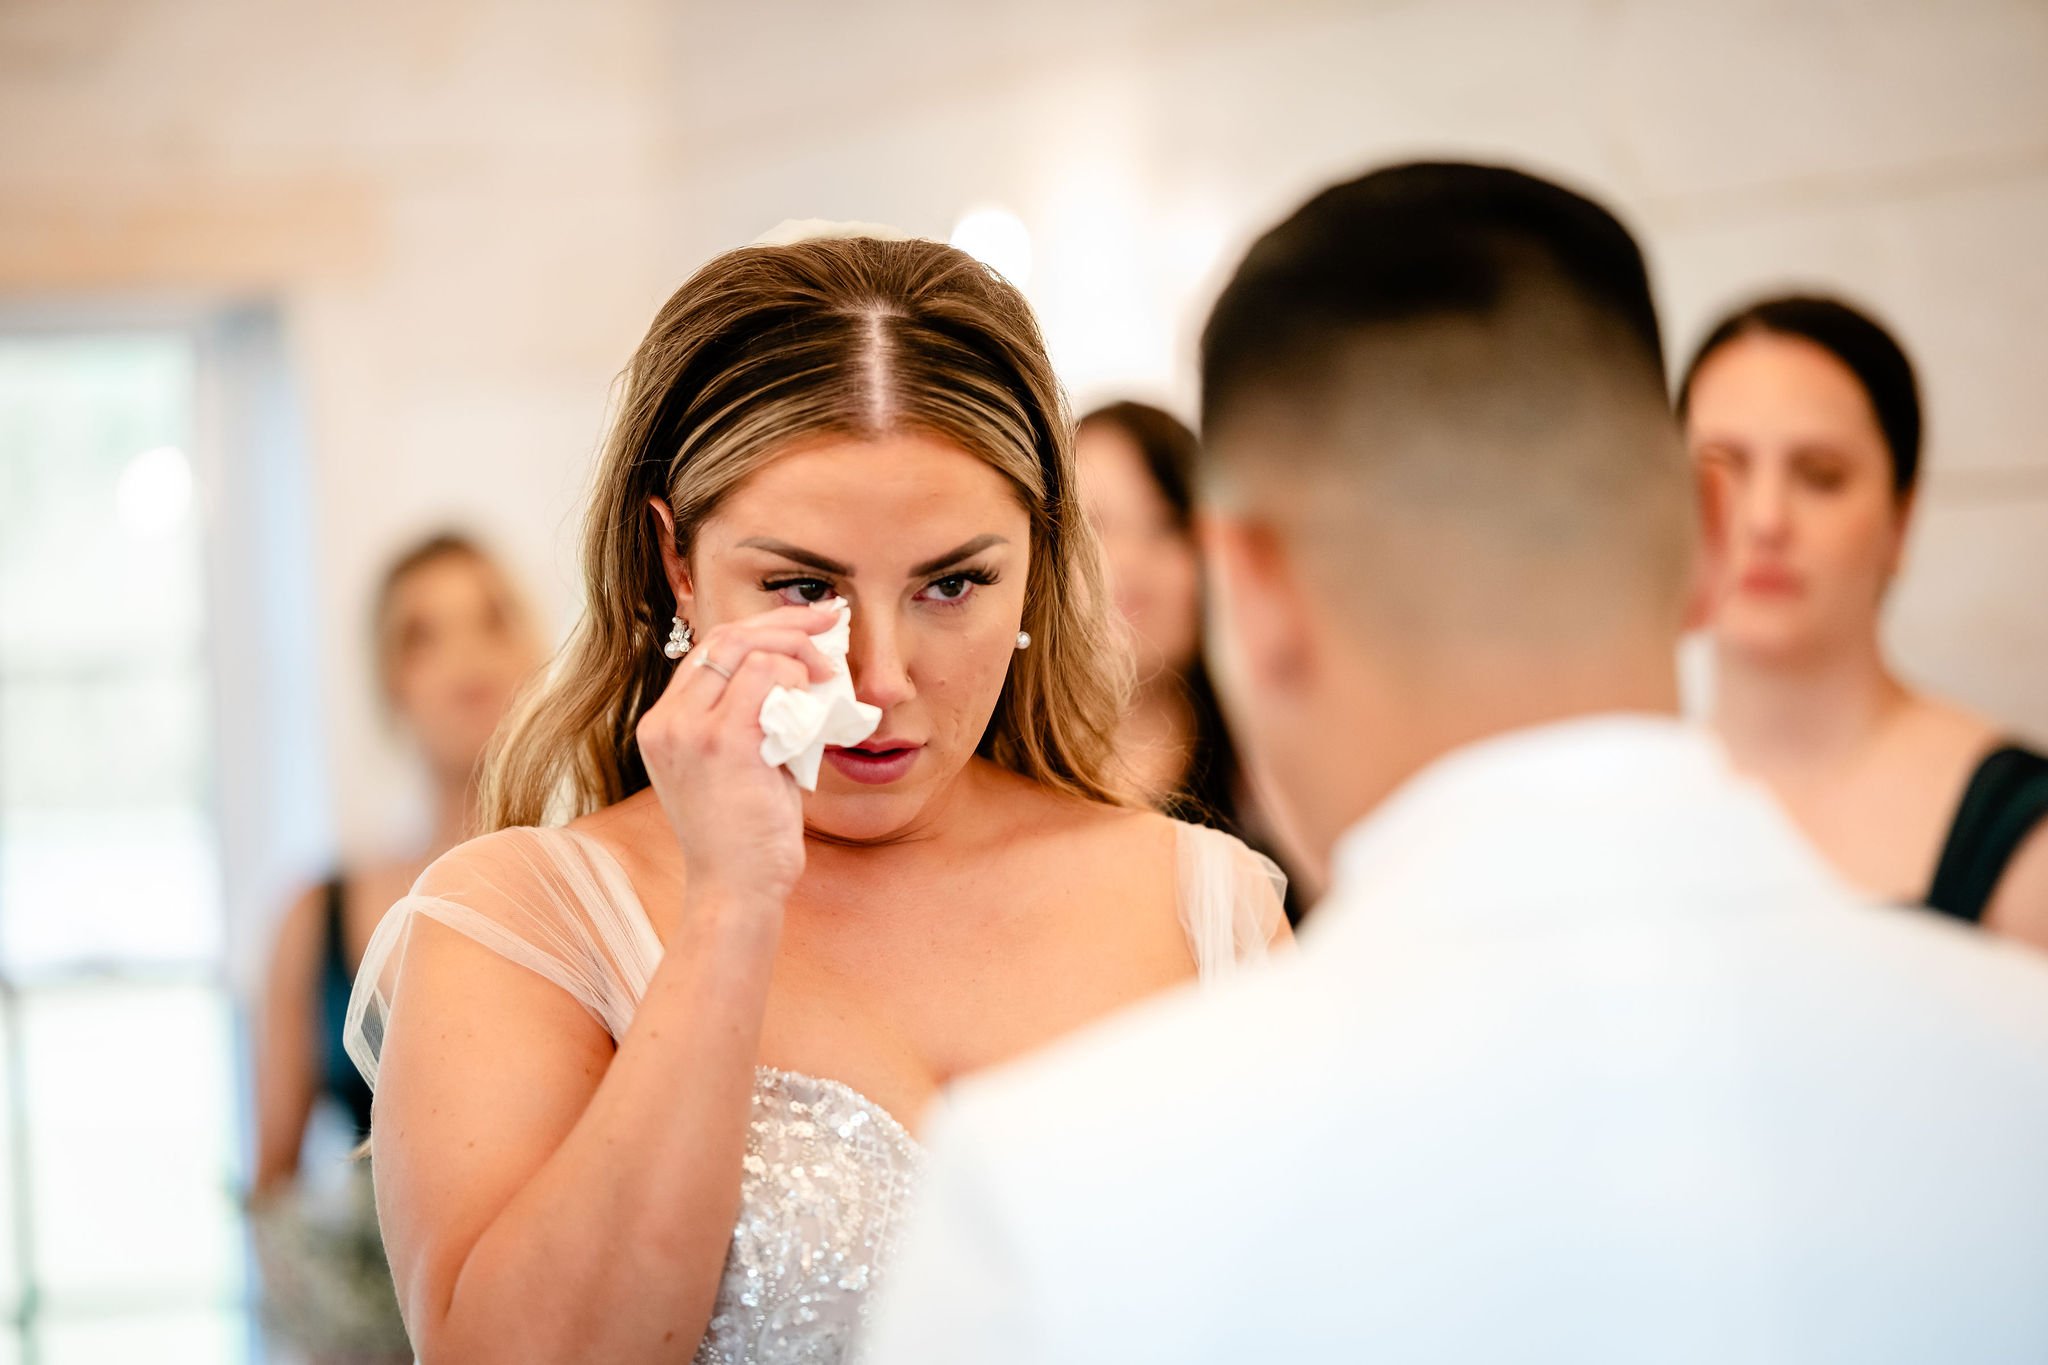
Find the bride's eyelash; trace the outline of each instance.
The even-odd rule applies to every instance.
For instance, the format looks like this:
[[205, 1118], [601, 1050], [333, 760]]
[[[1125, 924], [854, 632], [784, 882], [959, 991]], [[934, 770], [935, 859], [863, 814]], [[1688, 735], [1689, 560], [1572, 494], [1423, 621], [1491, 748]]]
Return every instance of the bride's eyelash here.
[[[979, 567], [959, 569], [936, 576], [928, 581], [923, 592], [928, 593], [938, 585], [958, 583], [974, 586], [989, 586], [998, 581], [999, 575], [991, 569]], [[962, 605], [971, 594], [963, 589], [961, 597], [955, 598], [939, 598], [933, 599], [937, 605], [946, 606]]]
[[952, 571], [938, 576], [931, 580], [931, 584], [957, 579], [963, 580], [983, 586], [991, 586], [1000, 581], [1000, 575], [991, 569], [978, 567]]
[[[816, 587], [819, 591], [818, 601], [828, 600], [836, 590], [829, 581], [815, 576], [790, 576], [762, 580], [761, 589], [768, 593], [780, 593], [793, 588]], [[991, 568], [976, 566], [956, 570], [936, 576], [925, 585], [927, 589], [938, 584], [955, 580], [980, 586], [992, 586], [1000, 581], [1000, 575]], [[941, 599], [941, 605], [953, 605]]]
[[817, 600], [822, 601], [827, 599], [836, 591], [829, 581], [813, 576], [796, 576], [777, 579], [769, 579], [762, 582], [762, 590], [771, 593], [778, 593], [793, 587], [814, 585], [822, 589], [823, 593]]
[[[918, 598], [934, 609], [945, 611], [966, 608], [974, 596], [973, 588], [995, 584], [999, 576], [991, 569], [976, 567], [958, 569], [932, 578], [918, 594]], [[935, 595], [935, 590], [943, 585], [957, 592], [957, 596]]]

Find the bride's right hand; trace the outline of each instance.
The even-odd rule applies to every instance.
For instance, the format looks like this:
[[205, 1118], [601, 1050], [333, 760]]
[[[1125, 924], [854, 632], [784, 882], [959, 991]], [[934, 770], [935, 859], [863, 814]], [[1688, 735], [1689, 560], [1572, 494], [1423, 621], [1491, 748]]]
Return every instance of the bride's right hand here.
[[762, 759], [759, 714], [766, 695], [777, 685], [797, 689], [830, 676], [830, 667], [811, 639], [836, 624], [836, 612], [809, 606], [779, 608], [707, 631], [679, 664], [659, 699], [640, 719], [636, 733], [650, 781], [683, 853], [688, 901], [713, 897], [780, 909], [804, 868], [801, 791], [785, 768], [768, 766]]

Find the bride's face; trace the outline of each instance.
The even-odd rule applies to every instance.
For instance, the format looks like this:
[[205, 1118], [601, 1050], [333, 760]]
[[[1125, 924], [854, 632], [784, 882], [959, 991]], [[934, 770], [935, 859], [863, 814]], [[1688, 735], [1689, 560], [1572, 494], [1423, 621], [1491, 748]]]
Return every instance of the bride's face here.
[[843, 598], [852, 604], [850, 670], [858, 697], [882, 710], [880, 726], [858, 751], [828, 750], [816, 791], [805, 798], [806, 822], [822, 832], [856, 840], [886, 837], [913, 824], [971, 759], [996, 706], [1015, 653], [1029, 564], [1030, 519], [1013, 484], [985, 461], [935, 437], [906, 433], [872, 441], [829, 437], [802, 444], [750, 476], [699, 526], [692, 549], [685, 611], [700, 633], [781, 606]]

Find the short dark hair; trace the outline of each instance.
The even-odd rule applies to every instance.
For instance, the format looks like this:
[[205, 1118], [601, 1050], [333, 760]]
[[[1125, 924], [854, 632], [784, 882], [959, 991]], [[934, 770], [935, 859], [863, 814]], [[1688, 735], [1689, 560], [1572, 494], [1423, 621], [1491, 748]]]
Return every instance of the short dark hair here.
[[1869, 401], [1890, 456], [1895, 494], [1903, 499], [1917, 484], [1923, 436], [1923, 417], [1916, 379], [1910, 360], [1892, 333], [1866, 312], [1834, 297], [1801, 294], [1777, 296], [1756, 301], [1725, 317], [1707, 333], [1686, 368], [1677, 392], [1676, 409], [1681, 421], [1686, 415], [1695, 378], [1708, 358], [1742, 336], [1761, 333], [1803, 339], [1827, 351], [1850, 371]]
[[1643, 257], [1630, 232], [1608, 211], [1581, 195], [1515, 169], [1463, 163], [1409, 163], [1381, 169], [1321, 192], [1255, 244], [1216, 304], [1201, 340], [1204, 433], [1247, 394], [1322, 357], [1360, 331], [1392, 325], [1493, 316], [1520, 287], [1560, 286], [1600, 318], [1613, 323], [1662, 388], [1664, 369], [1658, 321]]

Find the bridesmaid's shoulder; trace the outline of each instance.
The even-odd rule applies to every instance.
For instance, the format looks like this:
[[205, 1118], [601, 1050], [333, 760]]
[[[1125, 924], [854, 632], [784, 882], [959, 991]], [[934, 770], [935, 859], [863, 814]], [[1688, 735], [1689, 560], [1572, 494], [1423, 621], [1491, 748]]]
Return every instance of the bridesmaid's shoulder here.
[[1919, 751], [1948, 762], [1979, 760], [2005, 736], [2001, 728], [1988, 718], [1946, 698], [1925, 694], [1915, 694], [1910, 700], [1907, 718], [1912, 740]]

